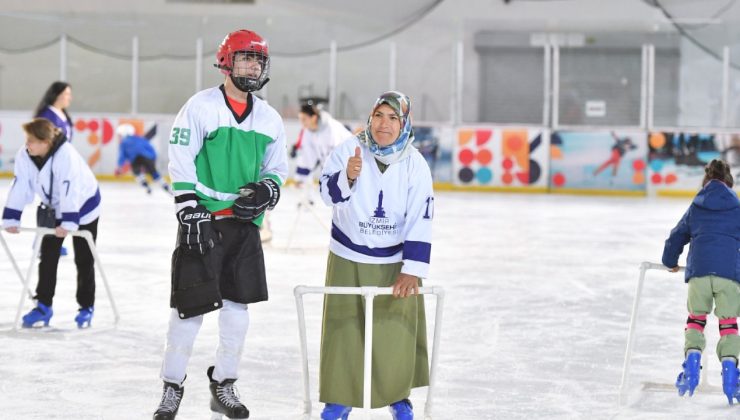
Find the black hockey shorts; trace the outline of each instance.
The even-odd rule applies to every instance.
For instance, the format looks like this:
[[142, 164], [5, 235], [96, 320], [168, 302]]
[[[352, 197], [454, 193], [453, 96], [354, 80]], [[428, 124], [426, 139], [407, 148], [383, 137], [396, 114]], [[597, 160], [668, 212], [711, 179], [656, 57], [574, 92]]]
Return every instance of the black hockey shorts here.
[[246, 223], [229, 218], [214, 221], [212, 227], [219, 234], [220, 240], [216, 247], [204, 255], [178, 247], [173, 254], [172, 265], [172, 284], [171, 307], [178, 309], [181, 318], [188, 318], [218, 309], [222, 306], [221, 298], [246, 304], [268, 300], [263, 250], [258, 227], [250, 222]]

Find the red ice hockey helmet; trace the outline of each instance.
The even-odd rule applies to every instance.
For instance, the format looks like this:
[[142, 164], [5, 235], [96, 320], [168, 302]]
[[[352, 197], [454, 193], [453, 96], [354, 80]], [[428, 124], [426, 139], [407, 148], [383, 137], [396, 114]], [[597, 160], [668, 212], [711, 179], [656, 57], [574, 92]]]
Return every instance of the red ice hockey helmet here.
[[[249, 92], [259, 90], [269, 79], [269, 55], [267, 42], [261, 36], [254, 32], [242, 29], [229, 33], [223, 40], [218, 49], [216, 54], [217, 62], [215, 66], [220, 69], [222, 73], [231, 77], [237, 87], [241, 90]], [[255, 78], [249, 77], [235, 77], [232, 73], [234, 62], [235, 53], [243, 53], [257, 57], [262, 65], [262, 70], [259, 76]]]

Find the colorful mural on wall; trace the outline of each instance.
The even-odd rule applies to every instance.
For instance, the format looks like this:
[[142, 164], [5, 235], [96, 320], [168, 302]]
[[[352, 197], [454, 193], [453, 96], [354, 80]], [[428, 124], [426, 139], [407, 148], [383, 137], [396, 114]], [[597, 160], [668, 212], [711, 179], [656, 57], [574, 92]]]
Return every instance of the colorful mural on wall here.
[[634, 191], [645, 190], [645, 176], [647, 149], [645, 132], [636, 131], [619, 131], [615, 132], [595, 131], [576, 132], [572, 131], [559, 131], [553, 133], [551, 139], [551, 163], [550, 180], [552, 189], [619, 190], [627, 190]]
[[740, 135], [718, 135], [706, 133], [666, 132], [650, 132], [648, 139], [648, 146], [649, 188], [653, 191], [692, 191], [700, 189], [704, 174], [704, 166], [713, 159], [720, 158], [725, 160], [736, 168], [740, 166]]
[[539, 188], [547, 187], [546, 174], [548, 170], [548, 137], [542, 129], [522, 128], [490, 127], [462, 128], [457, 131], [457, 141], [453, 157], [453, 182], [458, 185], [472, 185], [481, 186]]
[[[722, 158], [733, 166], [736, 179], [740, 179], [740, 133], [727, 134], [677, 132], [647, 132], [639, 130], [597, 131], [559, 131], [551, 133], [538, 127], [476, 126], [458, 128], [450, 125], [422, 125], [416, 127], [416, 146], [429, 163], [435, 182], [449, 182], [461, 186], [543, 190], [549, 186], [553, 190], [656, 191], [692, 192], [700, 188], [704, 165], [715, 158]], [[148, 138], [159, 153], [158, 168], [166, 173], [167, 136], [174, 116], [149, 116], [136, 119], [126, 115], [77, 114], [75, 118], [73, 144], [97, 175], [112, 175], [117, 165], [119, 143], [114, 130], [119, 124], [128, 123], [134, 126], [137, 134]], [[24, 143], [25, 137], [21, 125], [29, 120], [26, 112], [4, 112], [0, 117], [0, 173], [12, 174], [14, 156]], [[286, 120], [286, 131], [298, 131], [301, 125], [296, 121]]]
[[[104, 175], [114, 175], [119, 151], [119, 140], [115, 134], [115, 130], [118, 125], [124, 123], [132, 124], [135, 128], [137, 133], [150, 139], [155, 149], [160, 153], [167, 148], [160, 145], [157, 127], [167, 123], [156, 119], [140, 119], [125, 117], [104, 117], [80, 115], [75, 118], [74, 122], [73, 145], [90, 166], [94, 173]], [[22, 124], [29, 120], [27, 115], [19, 113], [19, 116], [3, 116], [0, 120], [0, 127], [5, 128], [0, 131], [0, 172], [7, 173], [13, 171], [13, 159], [18, 150], [24, 145], [25, 135], [22, 130]], [[166, 166], [166, 159], [157, 163], [162, 171]]]

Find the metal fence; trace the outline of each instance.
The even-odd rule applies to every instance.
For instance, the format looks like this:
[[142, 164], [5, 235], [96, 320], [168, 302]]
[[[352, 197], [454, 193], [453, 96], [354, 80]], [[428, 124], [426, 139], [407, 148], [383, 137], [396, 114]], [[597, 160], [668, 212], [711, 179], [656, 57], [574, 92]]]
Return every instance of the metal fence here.
[[[268, 99], [286, 118], [295, 117], [301, 96], [324, 96], [331, 100], [329, 108], [341, 120], [364, 120], [368, 107], [380, 91], [397, 88], [413, 97], [416, 121], [432, 121], [456, 124], [486, 123], [539, 125], [552, 128], [577, 127], [630, 127], [647, 129], [671, 127], [716, 131], [740, 127], [740, 72], [732, 60], [732, 49], [719, 46], [714, 57], [675, 34], [536, 34], [520, 32], [479, 31], [461, 41], [453, 39], [386, 41], [346, 51], [332, 44], [310, 54], [272, 55], [271, 82], [258, 94]], [[137, 37], [109, 52], [65, 35], [41, 44], [13, 50], [0, 48], [0, 109], [13, 110], [33, 109], [48, 83], [57, 79], [68, 80], [74, 88], [74, 112], [100, 111], [123, 113], [173, 114], [198, 89], [219, 84], [224, 78], [213, 66], [215, 45], [204, 45], [202, 37], [194, 40], [191, 55], [143, 55]]]

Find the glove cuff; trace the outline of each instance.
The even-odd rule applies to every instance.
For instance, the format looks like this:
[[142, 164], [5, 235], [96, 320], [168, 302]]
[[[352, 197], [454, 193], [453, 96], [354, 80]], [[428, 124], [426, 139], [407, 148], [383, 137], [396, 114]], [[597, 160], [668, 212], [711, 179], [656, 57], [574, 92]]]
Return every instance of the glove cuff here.
[[270, 210], [274, 209], [280, 198], [280, 188], [277, 182], [270, 178], [264, 178], [261, 182], [269, 188], [270, 192], [270, 197], [267, 209]]

